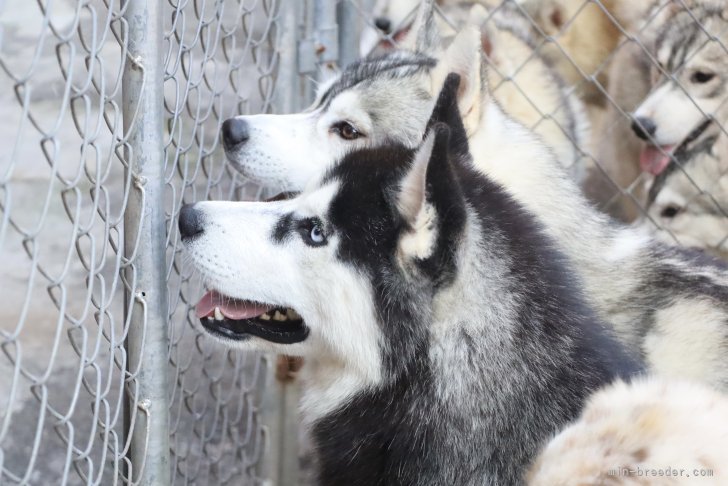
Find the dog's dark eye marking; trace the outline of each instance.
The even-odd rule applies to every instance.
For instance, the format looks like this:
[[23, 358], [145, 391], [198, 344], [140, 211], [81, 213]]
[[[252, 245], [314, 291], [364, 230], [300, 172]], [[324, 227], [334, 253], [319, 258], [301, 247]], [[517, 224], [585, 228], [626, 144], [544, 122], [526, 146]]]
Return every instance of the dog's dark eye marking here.
[[319, 247], [327, 244], [327, 236], [322, 222], [319, 218], [313, 217], [315, 218], [308, 218], [300, 221], [298, 228], [304, 243], [313, 247]]
[[346, 121], [338, 122], [331, 127], [331, 131], [335, 133], [345, 140], [355, 140], [365, 135], [355, 128], [352, 124]]
[[697, 71], [691, 75], [691, 82], [700, 84], [707, 83], [715, 77], [715, 73], [710, 72]]
[[276, 224], [273, 230], [272, 237], [275, 242], [280, 243], [284, 241], [290, 234], [292, 229], [293, 218], [292, 214], [289, 213], [280, 218]]
[[677, 206], [671, 205], [664, 208], [661, 213], [661, 217], [666, 218], [672, 218], [676, 216], [680, 211], [680, 208]]

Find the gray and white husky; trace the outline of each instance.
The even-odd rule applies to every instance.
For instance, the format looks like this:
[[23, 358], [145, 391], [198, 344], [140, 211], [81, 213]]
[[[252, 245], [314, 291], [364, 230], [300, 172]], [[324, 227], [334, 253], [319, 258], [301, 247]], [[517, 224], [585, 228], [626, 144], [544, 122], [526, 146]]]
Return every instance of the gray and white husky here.
[[[540, 37], [532, 35], [533, 27], [519, 6], [510, 1], [461, 0], [437, 0], [439, 14], [434, 16], [437, 33], [445, 46], [463, 27], [472, 26], [479, 29], [488, 67], [484, 75], [493, 98], [509, 116], [532, 130], [554, 153], [559, 162], [580, 182], [585, 178], [586, 169], [582, 151], [589, 145], [590, 125], [584, 106], [574, 91], [542, 55], [542, 47], [537, 41]], [[376, 52], [383, 53], [396, 47], [413, 48], [412, 37], [406, 35], [416, 19], [413, 14], [420, 0], [391, 1], [379, 1], [374, 9], [376, 29], [365, 29], [362, 35], [362, 49], [369, 49], [380, 39]]]
[[728, 273], [716, 262], [658, 243], [644, 232], [615, 224], [590, 206], [552, 154], [534, 134], [509, 117], [490, 96], [483, 72], [482, 47], [479, 33], [468, 28], [460, 32], [440, 58], [431, 58], [433, 21], [425, 1], [411, 34], [416, 36], [417, 50], [393, 52], [379, 59], [368, 59], [349, 66], [339, 77], [325, 87], [311, 109], [299, 114], [242, 116], [225, 121], [222, 129], [228, 159], [247, 176], [266, 185], [282, 185], [290, 190], [300, 190], [331, 167], [348, 151], [358, 148], [379, 146], [394, 141], [413, 148], [420, 143], [436, 94], [450, 71], [462, 76], [457, 101], [469, 139], [475, 167], [506, 188], [522, 205], [535, 214], [571, 261], [582, 282], [588, 300], [630, 348], [644, 356], [652, 370], [674, 376], [700, 380], [728, 389], [728, 360], [724, 359], [728, 343]]
[[640, 158], [642, 169], [656, 176], [649, 189], [647, 201], [649, 217], [658, 224], [658, 237], [672, 243], [676, 241], [683, 245], [702, 248], [723, 257], [728, 257], [728, 134], [728, 27], [728, 7], [714, 2], [688, 2], [689, 9], [674, 7], [657, 33], [652, 54], [657, 62], [652, 68], [652, 91], [635, 111], [633, 128], [638, 136], [647, 141]]
[[204, 202], [183, 208], [178, 221], [183, 243], [212, 290], [199, 303], [197, 313], [205, 329], [231, 347], [305, 356], [302, 411], [317, 449], [321, 485], [518, 485], [542, 443], [578, 414], [587, 395], [619, 376], [630, 377], [640, 369], [585, 304], [566, 262], [532, 216], [498, 185], [475, 170], [468, 154], [467, 139], [454, 102], [458, 78], [451, 78], [444, 88], [435, 123], [417, 151], [395, 143], [349, 153], [294, 199], [275, 202]]
[[640, 157], [640, 164], [644, 171], [657, 175], [667, 167], [671, 153], [687, 142], [696, 144], [712, 123], [724, 124], [728, 119], [728, 9], [724, 2], [706, 2], [689, 3], [690, 9], [675, 8], [656, 35], [653, 52], [656, 63], [652, 69], [652, 91], [635, 111], [633, 129], [638, 136], [648, 142]]
[[728, 136], [718, 126], [713, 126], [700, 136], [698, 140], [683, 145], [671, 154], [673, 160], [659, 175], [655, 176], [649, 187], [646, 207], [648, 216], [643, 223], [659, 239], [667, 243], [700, 249], [728, 261]]

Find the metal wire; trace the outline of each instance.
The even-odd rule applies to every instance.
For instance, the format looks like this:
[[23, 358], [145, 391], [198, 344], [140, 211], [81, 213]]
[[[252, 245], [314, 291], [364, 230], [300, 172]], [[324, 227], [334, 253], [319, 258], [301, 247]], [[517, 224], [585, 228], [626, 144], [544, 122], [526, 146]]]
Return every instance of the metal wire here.
[[[489, 17], [482, 25], [498, 28], [503, 25], [524, 35], [532, 51], [531, 55], [509, 60], [522, 63], [503, 73], [489, 58], [488, 70], [499, 72], [501, 80], [488, 87], [497, 98], [499, 89], [509, 89], [525, 100], [525, 106], [537, 114], [521, 121], [537, 131], [546, 123], [555, 125], [575, 146], [580, 158], [570, 170], [571, 174], [587, 174], [587, 181], [581, 181], [587, 194], [601, 209], [626, 222], [640, 224], [654, 231], [669, 243], [696, 246], [728, 259], [728, 160], [718, 160], [719, 171], [709, 178], [673, 158], [673, 163], [687, 182], [681, 188], [680, 214], [687, 214], [695, 210], [695, 221], [707, 214], [715, 220], [702, 226], [698, 223], [689, 229], [649, 212], [648, 188], [653, 184], [653, 177], [638, 170], [639, 142], [630, 127], [634, 120], [632, 113], [636, 107], [614, 88], [620, 73], [611, 71], [622, 67], [624, 51], [631, 49], [634, 56], [639, 58], [641, 74], [650, 77], [650, 65], [676, 83], [681, 91], [690, 98], [694, 109], [711, 119], [718, 132], [725, 136], [725, 120], [717, 119], [703, 112], [700, 105], [678, 81], [678, 72], [666, 72], [659, 66], [653, 46], [656, 33], [673, 12], [684, 11], [688, 14], [704, 37], [703, 47], [711, 43], [718, 44], [727, 58], [728, 51], [719, 32], [708, 32], [693, 11], [710, 2], [683, 0], [655, 0], [651, 2], [603, 2], [599, 0], [476, 0], [462, 2], [444, 0], [436, 2], [435, 11], [442, 25], [457, 30], [463, 26], [472, 6], [478, 4], [484, 7]], [[584, 101], [590, 117], [592, 140], [580, 141], [572, 137], [559, 115], [564, 106], [548, 107], [533, 92], [533, 85], [521, 84], [531, 63], [542, 62], [541, 57], [566, 81], [564, 93], [568, 96], [578, 95]], [[362, 0], [341, 0], [360, 17], [360, 26], [378, 34], [380, 39], [396, 45], [396, 33], [413, 21], [418, 1], [400, 2], [414, 9], [408, 15], [395, 19], [389, 34], [376, 29], [375, 17], [383, 13], [363, 6]], [[586, 65], [583, 58], [574, 57], [574, 34], [597, 36], [600, 28], [613, 32], [604, 40], [614, 45], [591, 47], [591, 66]], [[641, 16], [618, 10], [620, 5], [627, 9], [644, 5]], [[611, 152], [625, 145], [624, 153]], [[510, 58], [511, 52], [495, 53]], [[720, 104], [728, 103], [728, 97], [724, 96]], [[629, 158], [616, 160], [615, 154]], [[584, 30], [583, 25], [593, 28], [591, 32]], [[717, 158], [713, 153], [705, 157]], [[591, 39], [582, 39], [588, 45]]]
[[[375, 26], [371, 0], [338, 0], [336, 12], [327, 0], [165, 0], [148, 10], [146, 0], [38, 0], [0, 0], [0, 136], [5, 137], [0, 160], [0, 391], [0, 484], [148, 484], [169, 474], [171, 484], [228, 484], [293, 483], [294, 473], [284, 471], [296, 450], [284, 441], [295, 441], [291, 408], [275, 409], [282, 386], [271, 379], [272, 358], [234, 352], [213, 343], [200, 333], [193, 309], [204, 288], [180, 249], [176, 220], [183, 203], [215, 199], [260, 199], [262, 190], [248, 183], [226, 164], [218, 135], [222, 121], [235, 114], [301, 110], [311, 98], [311, 78], [322, 79], [321, 71], [357, 58], [360, 29]], [[572, 0], [558, 32], [549, 29], [530, 1], [479, 0], [488, 7], [490, 24], [500, 15], [517, 16], [530, 34], [532, 52], [490, 88], [511, 85], [538, 116], [529, 122], [534, 130], [552, 122], [570, 137], [560, 118], [563, 106], [544, 107], [519, 77], [540, 56], [561, 56], [576, 75], [565, 93], [581, 96], [588, 89], [606, 115], [591, 142], [572, 139], [583, 166], [592, 170], [604, 210], [628, 204], [633, 215], [648, 220], [644, 186], [651, 178], [638, 173], [622, 178], [605, 160], [597, 142], [629, 133], [634, 107], [624, 105], [604, 80], [623, 49], [634, 49], [656, 64], [648, 37], [668, 3], [664, 0], [637, 26], [620, 25], [616, 14], [601, 2]], [[564, 43], [569, 30], [597, 8], [621, 37], [595, 68], [587, 70]], [[678, 167], [696, 189], [684, 205], [712, 203], [728, 222], [728, 191], [718, 188], [728, 171], [728, 161], [719, 161], [724, 171], [708, 182], [684, 168]], [[443, 2], [437, 13], [455, 29], [463, 16], [453, 16], [453, 6], [468, 2]], [[674, 0], [670, 8], [688, 9], [694, 3]], [[714, 245], [727, 247], [727, 234], [714, 237]], [[166, 407], [162, 412], [156, 400], [160, 395]], [[158, 41], [161, 53], [149, 48]], [[723, 120], [714, 120], [721, 133]]]
[[[203, 338], [198, 330], [193, 308], [203, 289], [181, 253], [175, 221], [182, 203], [206, 199], [258, 198], [260, 191], [226, 167], [218, 136], [221, 121], [235, 114], [270, 111], [275, 92], [277, 20], [278, 2], [270, 0], [164, 1], [158, 15], [144, 1], [12, 1], [3, 3], [0, 45], [0, 81], [5, 142], [0, 165], [0, 288], [4, 289], [0, 307], [0, 390], [0, 484], [149, 484], [149, 471], [171, 473], [174, 484], [257, 484], [264, 480], [259, 467], [266, 441], [259, 409], [268, 362], [259, 356], [229, 351]], [[133, 55], [136, 38], [134, 21], [153, 22], [159, 14], [163, 31], [147, 31], [162, 40], [158, 63]], [[162, 157], [156, 162], [164, 179], [154, 188], [142, 158], [135, 137], [147, 137], [158, 128]], [[143, 383], [151, 374], [167, 384], [168, 420], [159, 421], [160, 411], [146, 398]], [[144, 105], [132, 96], [135, 69], [139, 96], [161, 96], [163, 127], [149, 127]], [[134, 339], [141, 350], [161, 338], [162, 358], [130, 355]], [[143, 264], [154, 244], [164, 249], [161, 267], [152, 272]], [[139, 230], [153, 218], [156, 200], [163, 209], [160, 231], [149, 233]], [[152, 443], [169, 440], [169, 459], [150, 455]], [[167, 328], [161, 334], [151, 316], [158, 302], [168, 302], [158, 320]], [[161, 283], [149, 289], [144, 282], [151, 272]], [[153, 69], [162, 70], [159, 86], [154, 87]], [[139, 18], [140, 7], [150, 18]]]

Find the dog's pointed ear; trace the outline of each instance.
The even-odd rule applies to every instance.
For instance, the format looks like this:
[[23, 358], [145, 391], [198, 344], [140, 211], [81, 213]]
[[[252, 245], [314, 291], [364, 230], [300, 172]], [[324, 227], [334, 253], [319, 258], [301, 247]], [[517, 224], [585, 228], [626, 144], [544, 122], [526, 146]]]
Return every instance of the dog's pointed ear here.
[[415, 19], [409, 31], [402, 40], [398, 43], [398, 47], [420, 53], [432, 55], [439, 50], [441, 43], [440, 35], [435, 18], [434, 6], [435, 0], [421, 0]]
[[482, 99], [485, 81], [484, 76], [484, 66], [481, 43], [481, 32], [473, 26], [468, 26], [459, 33], [448, 48], [443, 58], [442, 67], [438, 66], [438, 70], [441, 74], [441, 80], [446, 74], [455, 73], [461, 77], [457, 96], [457, 102], [466, 132], [471, 135], [479, 124], [482, 113]]
[[403, 178], [399, 190], [397, 201], [398, 209], [407, 226], [399, 242], [398, 253], [402, 261], [416, 261], [421, 268], [437, 279], [447, 273], [448, 266], [454, 256], [453, 244], [458, 239], [465, 221], [465, 201], [449, 156], [450, 129], [442, 123], [436, 123], [432, 127], [414, 158], [413, 163]]
[[490, 58], [493, 52], [496, 35], [494, 23], [491, 19], [491, 14], [483, 4], [476, 4], [471, 7], [468, 16], [467, 25], [472, 25], [480, 31], [481, 41], [481, 48], [486, 57]]
[[446, 78], [437, 100], [429, 121], [427, 127], [429, 129], [437, 123], [442, 123], [448, 126], [450, 130], [450, 142], [449, 147], [451, 155], [454, 154], [458, 156], [467, 156], [469, 152], [467, 133], [463, 124], [458, 104], [458, 96], [461, 79], [460, 75], [456, 73], [450, 73]]
[[[411, 166], [401, 182], [397, 200], [397, 205], [400, 213], [403, 218], [409, 225], [413, 225], [422, 212], [426, 202], [426, 193], [427, 185], [426, 180], [428, 167], [435, 148], [435, 142], [438, 136], [438, 132], [434, 130], [430, 130], [426, 135], [422, 144], [416, 153]], [[444, 130], [439, 131], [440, 142], [438, 145], [438, 150], [442, 151], [442, 139], [450, 135]]]

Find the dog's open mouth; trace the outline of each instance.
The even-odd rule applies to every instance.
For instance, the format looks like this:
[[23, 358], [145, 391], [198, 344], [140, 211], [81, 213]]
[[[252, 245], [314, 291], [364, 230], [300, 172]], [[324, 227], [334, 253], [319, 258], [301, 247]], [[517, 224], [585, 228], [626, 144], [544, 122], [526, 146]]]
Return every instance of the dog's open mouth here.
[[657, 146], [649, 144], [644, 147], [640, 154], [640, 165], [642, 170], [656, 176], [663, 172], [667, 167], [672, 158], [677, 157], [679, 152], [683, 152], [687, 150], [690, 144], [703, 134], [710, 124], [712, 120], [708, 119], [695, 128], [679, 145], [675, 144], [669, 145]]
[[647, 144], [642, 150], [640, 154], [640, 166], [642, 170], [656, 176], [665, 170], [671, 159], [671, 154], [676, 145], [668, 145], [658, 146]]
[[196, 313], [203, 326], [208, 332], [228, 339], [241, 340], [254, 336], [279, 344], [291, 344], [303, 341], [307, 338], [309, 330], [301, 316], [292, 308], [264, 304], [238, 299], [234, 299], [219, 293], [213, 290], [206, 293], [196, 307]]

